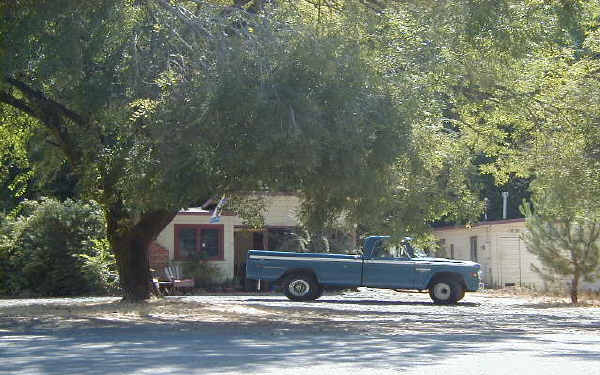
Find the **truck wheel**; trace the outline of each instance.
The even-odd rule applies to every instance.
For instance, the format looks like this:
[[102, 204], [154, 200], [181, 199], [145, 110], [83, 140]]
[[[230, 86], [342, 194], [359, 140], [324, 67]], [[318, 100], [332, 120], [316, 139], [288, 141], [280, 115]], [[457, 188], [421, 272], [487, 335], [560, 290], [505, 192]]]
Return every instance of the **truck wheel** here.
[[437, 280], [432, 283], [429, 292], [431, 298], [435, 304], [444, 304], [446, 305], [455, 303], [464, 296], [464, 289], [460, 283], [454, 280], [448, 279], [440, 279], [442, 280]]
[[285, 278], [282, 284], [285, 295], [291, 300], [298, 301], [308, 301], [317, 299], [322, 294], [321, 288], [312, 275], [302, 274], [294, 274]]

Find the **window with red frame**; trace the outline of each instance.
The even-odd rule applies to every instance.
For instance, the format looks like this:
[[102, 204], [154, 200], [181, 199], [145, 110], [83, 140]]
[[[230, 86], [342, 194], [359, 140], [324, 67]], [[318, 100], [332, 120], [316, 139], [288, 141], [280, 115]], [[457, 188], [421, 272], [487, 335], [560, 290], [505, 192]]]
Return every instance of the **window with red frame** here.
[[179, 260], [199, 259], [214, 260], [220, 260], [224, 259], [223, 244], [223, 234], [224, 232], [223, 225], [216, 225], [204, 224], [202, 225], [175, 225], [175, 257]]

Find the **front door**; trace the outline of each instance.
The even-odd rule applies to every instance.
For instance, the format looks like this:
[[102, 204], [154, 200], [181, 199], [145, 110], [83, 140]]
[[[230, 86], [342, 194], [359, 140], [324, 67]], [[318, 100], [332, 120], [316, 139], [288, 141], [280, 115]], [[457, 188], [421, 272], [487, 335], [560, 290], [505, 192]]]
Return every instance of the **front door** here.
[[257, 250], [264, 249], [263, 241], [264, 241], [262, 232], [257, 232], [241, 229], [237, 229], [234, 233], [234, 277], [245, 290], [256, 290], [256, 281], [252, 280], [246, 279], [246, 262], [247, 254], [250, 249]]
[[388, 244], [382, 240], [380, 243], [376, 244], [370, 258], [364, 260], [363, 273], [363, 285], [368, 287], [408, 289], [413, 289], [415, 285], [415, 262], [405, 252], [404, 247]]

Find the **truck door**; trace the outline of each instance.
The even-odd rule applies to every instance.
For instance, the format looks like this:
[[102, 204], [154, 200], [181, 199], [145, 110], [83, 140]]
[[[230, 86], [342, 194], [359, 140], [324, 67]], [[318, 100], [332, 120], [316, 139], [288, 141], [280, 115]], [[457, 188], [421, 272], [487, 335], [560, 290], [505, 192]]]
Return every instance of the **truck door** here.
[[382, 239], [374, 246], [370, 256], [364, 260], [363, 271], [363, 285], [368, 287], [387, 288], [400, 288], [413, 289], [415, 285], [415, 263], [408, 255], [402, 246], [395, 246]]

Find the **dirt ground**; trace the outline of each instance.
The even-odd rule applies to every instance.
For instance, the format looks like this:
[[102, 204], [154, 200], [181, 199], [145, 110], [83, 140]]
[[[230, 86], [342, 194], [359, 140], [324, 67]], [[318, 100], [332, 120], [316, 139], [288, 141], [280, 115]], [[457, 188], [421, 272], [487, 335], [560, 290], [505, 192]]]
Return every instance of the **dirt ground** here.
[[[545, 316], [547, 312], [599, 312], [600, 300], [595, 296], [588, 295], [579, 305], [573, 306], [566, 297], [545, 295], [517, 289], [489, 290], [470, 294], [457, 306], [434, 306], [426, 293], [410, 293], [362, 288], [357, 292], [347, 292], [329, 294], [314, 302], [301, 303], [289, 301], [279, 294], [234, 294], [166, 297], [139, 304], [125, 303], [114, 297], [58, 298], [34, 299], [0, 299], [0, 329], [28, 329], [41, 328], [112, 327], [145, 324], [160, 326], [195, 325], [226, 323], [231, 325], [255, 326], [280, 324], [305, 325], [309, 322], [330, 323], [340, 322], [340, 316], [367, 311], [373, 317], [392, 312], [415, 317], [415, 321], [421, 321], [419, 314], [435, 314], [452, 317], [462, 324], [464, 319], [468, 319], [472, 310], [496, 321], [507, 313]], [[395, 303], [394, 308], [390, 309], [390, 303]], [[464, 326], [473, 326], [471, 321]], [[495, 311], [498, 315], [493, 319]]]

